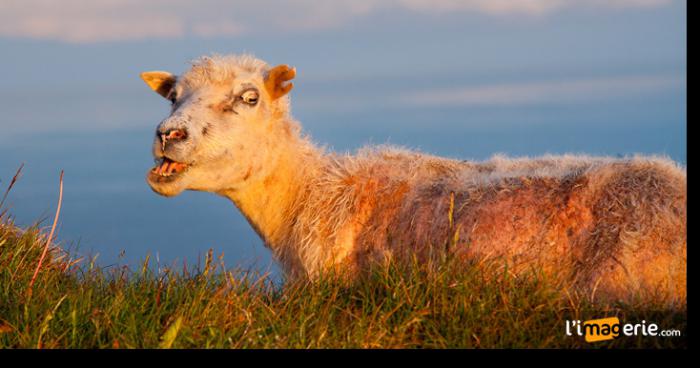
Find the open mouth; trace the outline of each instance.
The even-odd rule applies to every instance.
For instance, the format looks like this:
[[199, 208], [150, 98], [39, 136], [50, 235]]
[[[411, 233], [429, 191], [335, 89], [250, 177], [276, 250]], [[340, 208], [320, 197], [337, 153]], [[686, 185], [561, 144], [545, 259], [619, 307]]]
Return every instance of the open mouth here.
[[188, 164], [175, 161], [170, 159], [166, 157], [162, 157], [156, 162], [156, 166], [150, 170], [150, 176], [157, 181], [166, 181], [171, 180], [175, 178], [187, 170]]

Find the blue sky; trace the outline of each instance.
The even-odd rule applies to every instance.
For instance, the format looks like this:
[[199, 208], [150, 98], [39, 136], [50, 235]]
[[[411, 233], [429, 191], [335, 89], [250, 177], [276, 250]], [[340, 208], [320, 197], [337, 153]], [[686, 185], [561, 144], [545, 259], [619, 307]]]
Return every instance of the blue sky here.
[[[6, 0], [0, 2], [0, 187], [10, 179], [19, 163], [26, 162], [25, 175], [9, 200], [18, 221], [27, 224], [54, 211], [58, 170], [66, 169], [66, 191], [60, 236], [68, 242], [78, 242], [112, 260], [123, 248], [137, 260], [149, 252], [159, 252], [164, 259], [192, 259], [211, 246], [229, 250], [229, 259], [236, 263], [253, 249], [262, 250], [256, 237], [243, 218], [222, 198], [191, 192], [170, 200], [152, 194], [142, 178], [152, 162], [149, 151], [155, 125], [168, 114], [168, 103], [145, 86], [138, 76], [141, 71], [158, 69], [178, 73], [187, 68], [187, 61], [204, 54], [250, 52], [272, 64], [286, 63], [297, 67], [298, 75], [291, 95], [293, 114], [317, 141], [339, 151], [349, 151], [368, 143], [395, 143], [441, 155], [480, 160], [495, 154], [530, 155], [567, 152], [610, 155], [661, 154], [685, 163], [687, 112], [687, 4], [679, 0], [317, 0], [278, 1]], [[187, 234], [170, 234], [161, 230], [176, 223], [188, 226]]]
[[[5, 133], [59, 130], [98, 130], [139, 128], [148, 118], [155, 119], [154, 96], [139, 86], [138, 73], [148, 69], [184, 70], [186, 61], [205, 53], [251, 52], [273, 63], [289, 63], [299, 68], [295, 108], [314, 112], [370, 109], [382, 106], [512, 106], [574, 103], [595, 100], [632, 98], [685, 87], [686, 2], [667, 0], [492, 0], [302, 1], [54, 1], [5, 1], [0, 4], [0, 81], [0, 105], [10, 126]], [[44, 119], [44, 109], [24, 109], [22, 101], [37, 100], [54, 114], [53, 119]]]

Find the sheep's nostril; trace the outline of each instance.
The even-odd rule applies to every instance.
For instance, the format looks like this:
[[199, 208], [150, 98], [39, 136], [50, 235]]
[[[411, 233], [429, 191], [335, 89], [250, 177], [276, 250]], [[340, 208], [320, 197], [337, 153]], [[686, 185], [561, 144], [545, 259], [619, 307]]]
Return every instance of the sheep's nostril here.
[[187, 135], [186, 131], [183, 129], [171, 129], [163, 134], [165, 140], [179, 140], [184, 139], [188, 136]]
[[164, 150], [167, 141], [182, 140], [187, 138], [187, 134], [186, 130], [182, 129], [171, 129], [165, 132], [160, 132], [159, 135]]

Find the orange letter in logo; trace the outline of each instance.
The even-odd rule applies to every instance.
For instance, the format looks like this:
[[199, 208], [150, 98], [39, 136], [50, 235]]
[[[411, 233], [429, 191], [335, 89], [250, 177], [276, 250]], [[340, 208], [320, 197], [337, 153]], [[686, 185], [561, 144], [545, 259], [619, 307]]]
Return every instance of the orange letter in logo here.
[[621, 327], [619, 319], [615, 317], [584, 321], [583, 328], [586, 342], [592, 342], [610, 340], [619, 336]]

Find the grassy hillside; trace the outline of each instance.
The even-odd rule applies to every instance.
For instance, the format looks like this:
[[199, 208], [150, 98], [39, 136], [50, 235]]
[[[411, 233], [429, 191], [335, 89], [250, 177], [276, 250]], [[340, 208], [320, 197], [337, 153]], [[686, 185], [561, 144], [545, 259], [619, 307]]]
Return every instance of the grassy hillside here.
[[394, 266], [376, 270], [372, 275], [353, 284], [344, 284], [329, 277], [316, 283], [290, 283], [275, 285], [266, 277], [224, 268], [210, 253], [204, 265], [191, 269], [153, 271], [147, 260], [137, 269], [122, 267], [103, 269], [88, 260], [75, 260], [53, 244], [30, 291], [29, 286], [48, 235], [36, 228], [19, 229], [5, 216], [0, 222], [0, 348], [133, 348], [160, 347], [183, 348], [358, 348], [587, 347], [686, 347], [685, 337], [621, 337], [606, 342], [588, 343], [578, 336], [565, 336], [566, 319], [588, 319], [617, 316], [624, 322], [655, 322], [663, 329], [675, 328], [685, 333], [686, 314], [654, 312], [650, 306], [597, 306], [562, 296], [555, 286], [536, 274], [516, 279], [495, 265], [464, 266], [448, 260], [437, 266], [418, 265]]

